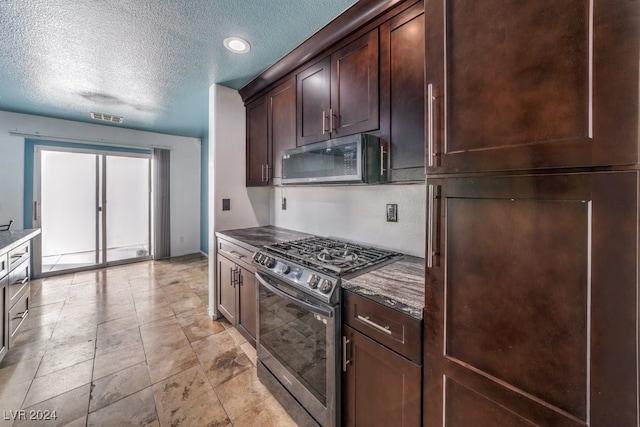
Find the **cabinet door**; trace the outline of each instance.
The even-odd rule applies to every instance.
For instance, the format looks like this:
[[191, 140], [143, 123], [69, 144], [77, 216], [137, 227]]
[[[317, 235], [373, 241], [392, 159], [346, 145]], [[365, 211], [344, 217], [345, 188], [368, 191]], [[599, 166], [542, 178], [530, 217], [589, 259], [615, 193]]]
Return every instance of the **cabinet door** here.
[[234, 326], [237, 322], [237, 291], [236, 287], [237, 269], [237, 265], [222, 256], [218, 255], [218, 281], [217, 285], [218, 289], [218, 308], [225, 318]]
[[638, 424], [637, 274], [638, 256], [638, 172], [502, 177], [428, 179], [429, 225], [425, 295], [424, 426], [498, 425], [503, 426], [548, 425], [606, 427]]
[[343, 426], [420, 426], [421, 408], [420, 396], [421, 378], [421, 368], [392, 351], [347, 326], [343, 326], [344, 337], [349, 341], [347, 345], [347, 356], [349, 361], [346, 372], [343, 373]]
[[459, 2], [443, 0], [425, 0], [426, 38], [427, 83], [433, 85], [433, 97], [428, 97], [429, 109], [426, 117], [434, 123], [427, 135], [430, 142], [429, 155], [434, 154], [432, 172], [487, 171], [630, 164], [638, 163], [639, 102], [638, 89], [640, 38], [640, 3], [623, 0], [572, 1], [545, 0], [525, 2], [496, 0], [478, 2]]
[[330, 58], [327, 57], [299, 73], [296, 77], [297, 83], [296, 87], [297, 95], [297, 146], [325, 140], [330, 139], [329, 123], [329, 117], [331, 86], [330, 87], [331, 65]]
[[329, 126], [332, 138], [379, 129], [378, 50], [378, 30], [375, 29], [341, 49], [331, 55], [331, 110], [329, 120]]
[[266, 98], [262, 97], [246, 106], [246, 186], [264, 186], [268, 185], [268, 177], [270, 161], [270, 152], [268, 142], [267, 107]]
[[257, 325], [257, 300], [256, 293], [257, 284], [255, 276], [253, 273], [243, 268], [240, 268], [239, 299], [239, 326], [249, 334], [251, 343], [255, 346], [255, 341]]
[[281, 159], [283, 150], [296, 147], [296, 91], [295, 78], [292, 78], [270, 91], [267, 95], [269, 132], [268, 137], [269, 146], [272, 147], [272, 152], [273, 178], [282, 178], [282, 163]]
[[9, 301], [8, 290], [8, 276], [6, 276], [2, 279], [0, 279], [0, 362], [8, 351], [9, 338], [8, 321], [9, 306], [8, 308]]
[[381, 138], [387, 141], [390, 148], [390, 181], [425, 180], [425, 132], [424, 97], [425, 87], [424, 32], [424, 18], [422, 2], [380, 26], [380, 130]]

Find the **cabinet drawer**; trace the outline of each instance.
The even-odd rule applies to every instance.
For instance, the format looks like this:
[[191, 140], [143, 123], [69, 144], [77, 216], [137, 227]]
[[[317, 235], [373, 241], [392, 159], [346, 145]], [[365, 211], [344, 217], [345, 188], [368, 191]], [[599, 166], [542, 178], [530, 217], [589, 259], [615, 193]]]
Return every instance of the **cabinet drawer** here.
[[11, 307], [17, 300], [20, 296], [29, 286], [29, 261], [27, 260], [20, 265], [9, 273], [9, 306]]
[[26, 318], [28, 314], [29, 304], [29, 292], [24, 292], [15, 304], [9, 311], [9, 316], [8, 320], [9, 324], [9, 347], [11, 347], [15, 339], [15, 337]]
[[8, 252], [9, 262], [9, 269], [10, 271], [15, 267], [22, 263], [30, 257], [30, 241], [27, 242], [12, 250]]
[[218, 239], [218, 252], [222, 254], [229, 259], [239, 264], [253, 272], [255, 272], [255, 268], [252, 266], [251, 261], [254, 253], [251, 251], [240, 246], [227, 241], [226, 240]]
[[343, 315], [344, 323], [411, 360], [422, 365], [422, 324], [420, 320], [414, 319], [348, 291], [344, 291]]
[[3, 253], [5, 254], [0, 255], [0, 279], [4, 278], [8, 273], [9, 272], [8, 257], [8, 253]]

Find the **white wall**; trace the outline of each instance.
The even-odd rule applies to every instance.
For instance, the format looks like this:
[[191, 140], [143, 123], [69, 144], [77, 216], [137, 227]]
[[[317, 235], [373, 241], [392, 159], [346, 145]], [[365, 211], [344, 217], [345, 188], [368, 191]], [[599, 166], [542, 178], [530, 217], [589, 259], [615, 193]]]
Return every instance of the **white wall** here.
[[[414, 256], [424, 257], [426, 218], [425, 212], [426, 202], [426, 189], [424, 184], [402, 185], [391, 185], [329, 186], [323, 187], [301, 186], [291, 187], [289, 186], [272, 188], [271, 205], [271, 224], [287, 228], [324, 236], [330, 236], [355, 241], [402, 252]], [[398, 222], [386, 222], [386, 204], [398, 204]], [[287, 201], [287, 210], [281, 210], [281, 200], [284, 195]]]
[[[237, 91], [219, 85], [215, 85], [210, 88], [210, 138], [209, 142], [210, 146], [209, 155], [214, 165], [214, 170], [209, 172], [214, 181], [208, 187], [213, 190], [210, 201], [213, 211], [213, 225], [210, 230], [215, 231], [256, 226], [269, 224], [269, 188], [249, 188], [245, 187], [246, 173], [246, 144], [245, 107]], [[231, 211], [222, 211], [222, 198], [230, 198]]]
[[24, 162], [24, 137], [12, 136], [8, 132], [20, 132], [91, 141], [101, 141], [100, 145], [118, 144], [148, 148], [154, 146], [171, 148], [171, 211], [171, 248], [172, 256], [176, 256], [199, 252], [200, 244], [199, 224], [200, 216], [200, 139], [183, 137], [64, 120], [0, 111], [0, 189], [0, 223], [13, 218], [15, 230], [23, 228]]

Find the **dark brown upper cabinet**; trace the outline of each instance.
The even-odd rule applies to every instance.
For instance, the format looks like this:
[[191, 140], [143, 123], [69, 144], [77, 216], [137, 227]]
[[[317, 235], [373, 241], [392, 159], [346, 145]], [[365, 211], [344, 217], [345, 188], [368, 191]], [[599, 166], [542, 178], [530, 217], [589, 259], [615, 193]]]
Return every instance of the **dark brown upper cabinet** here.
[[379, 125], [378, 54], [378, 30], [375, 29], [335, 52], [330, 56], [319, 61], [297, 74], [297, 145], [303, 145], [328, 139], [378, 129]]
[[264, 96], [246, 105], [246, 186], [267, 186], [269, 182], [271, 163], [270, 149], [268, 141], [268, 118], [266, 97]]
[[428, 178], [428, 244], [425, 275], [424, 426], [636, 426], [638, 421], [637, 275], [638, 255], [638, 171], [470, 177]]
[[273, 183], [273, 177], [281, 178], [281, 150], [296, 147], [296, 136], [295, 132], [296, 118], [295, 77], [288, 80], [274, 88], [265, 95], [246, 105], [246, 186], [267, 186]]
[[272, 173], [269, 177], [276, 178], [281, 178], [282, 174], [281, 169], [282, 167], [281, 158], [283, 150], [296, 147], [296, 77], [292, 77], [275, 88], [267, 94], [268, 112], [268, 143], [272, 153]]
[[424, 18], [422, 2], [414, 6], [380, 26], [380, 138], [387, 141], [390, 148], [389, 165], [391, 182], [425, 180], [425, 94]]
[[426, 82], [428, 86], [427, 111], [428, 173], [447, 173], [520, 170], [638, 164], [639, 102], [640, 3], [626, 0], [596, 0], [592, 1], [546, 0], [524, 2], [496, 0], [477, 2], [459, 2], [443, 0], [426, 0]]

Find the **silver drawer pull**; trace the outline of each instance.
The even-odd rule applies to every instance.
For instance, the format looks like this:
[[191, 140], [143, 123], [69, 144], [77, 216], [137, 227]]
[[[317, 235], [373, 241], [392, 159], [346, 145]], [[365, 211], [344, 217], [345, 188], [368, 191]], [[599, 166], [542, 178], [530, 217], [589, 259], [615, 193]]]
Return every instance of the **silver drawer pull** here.
[[239, 259], [245, 258], [247, 256], [243, 255], [242, 255], [235, 251], [231, 250], [230, 253], [230, 254]]
[[21, 281], [17, 281], [12, 284], [13, 285], [23, 285], [27, 283], [29, 279], [28, 275], [27, 277], [23, 278]]
[[28, 310], [25, 310], [27, 311], [17, 313], [17, 316], [12, 319], [13, 320], [22, 319], [26, 318], [27, 314], [28, 314]]
[[360, 315], [357, 315], [357, 319], [370, 326], [380, 331], [389, 335], [393, 334], [392, 333], [389, 326], [382, 326], [370, 320], [369, 321], [369, 316], [364, 317]]

